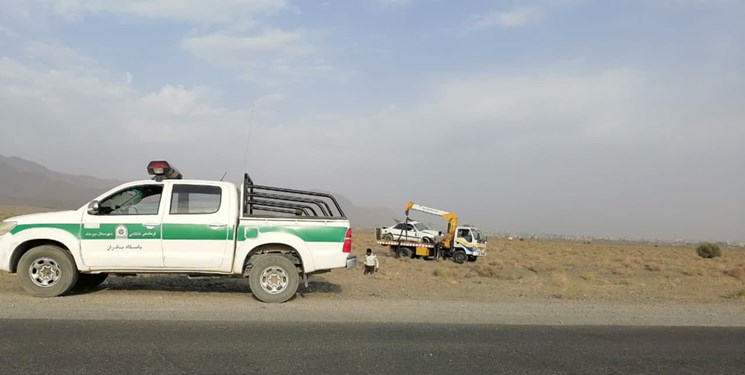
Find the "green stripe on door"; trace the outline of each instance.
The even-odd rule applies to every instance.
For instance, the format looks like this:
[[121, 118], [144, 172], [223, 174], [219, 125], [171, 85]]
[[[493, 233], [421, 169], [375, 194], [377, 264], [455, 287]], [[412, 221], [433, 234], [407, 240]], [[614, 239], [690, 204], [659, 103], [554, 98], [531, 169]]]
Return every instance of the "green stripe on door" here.
[[214, 228], [209, 227], [207, 224], [163, 224], [163, 240], [226, 240], [228, 237], [228, 227]]
[[259, 237], [263, 234], [272, 233], [288, 233], [296, 236], [307, 242], [343, 242], [348, 228], [344, 227], [304, 227], [298, 226], [294, 227], [282, 226], [240, 226], [238, 234], [238, 240], [242, 241], [246, 239], [254, 239]]

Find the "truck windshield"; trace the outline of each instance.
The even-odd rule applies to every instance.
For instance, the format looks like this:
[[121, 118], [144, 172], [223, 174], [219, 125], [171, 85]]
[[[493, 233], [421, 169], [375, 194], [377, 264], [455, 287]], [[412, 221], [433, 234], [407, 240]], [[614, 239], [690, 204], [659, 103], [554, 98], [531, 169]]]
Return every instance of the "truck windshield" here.
[[483, 240], [483, 238], [479, 230], [473, 229], [472, 227], [471, 232], [475, 241], [480, 242], [484, 241]]

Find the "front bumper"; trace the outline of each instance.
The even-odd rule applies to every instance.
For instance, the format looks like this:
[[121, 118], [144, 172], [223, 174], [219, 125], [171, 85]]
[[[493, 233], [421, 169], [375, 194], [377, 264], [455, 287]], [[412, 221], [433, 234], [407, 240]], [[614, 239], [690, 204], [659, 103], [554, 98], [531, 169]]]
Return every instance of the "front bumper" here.
[[349, 255], [346, 260], [346, 268], [347, 270], [356, 268], [357, 264], [357, 256], [351, 255]]
[[6, 234], [1, 236], [0, 237], [0, 271], [10, 272], [10, 262], [13, 250], [19, 245], [12, 234]]
[[471, 255], [476, 256], [485, 256], [486, 254], [486, 250], [484, 249], [475, 249], [471, 251]]

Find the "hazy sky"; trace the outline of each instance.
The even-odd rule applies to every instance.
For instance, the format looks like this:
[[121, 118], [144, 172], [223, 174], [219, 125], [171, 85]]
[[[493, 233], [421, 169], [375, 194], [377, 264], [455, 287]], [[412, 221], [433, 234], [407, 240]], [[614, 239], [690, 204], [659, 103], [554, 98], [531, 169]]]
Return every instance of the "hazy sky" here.
[[348, 1], [204, 0], [0, 0], [0, 154], [23, 157], [60, 171], [126, 179], [145, 177], [147, 160], [164, 158], [173, 162], [187, 177], [218, 179], [228, 170], [228, 180], [238, 181], [246, 167], [258, 183], [330, 190], [343, 194], [358, 205], [384, 206], [400, 212], [408, 200], [458, 213], [463, 220], [491, 231], [580, 234], [670, 239], [745, 240], [745, 0], [545, 0], [523, 1], [370, 0]]

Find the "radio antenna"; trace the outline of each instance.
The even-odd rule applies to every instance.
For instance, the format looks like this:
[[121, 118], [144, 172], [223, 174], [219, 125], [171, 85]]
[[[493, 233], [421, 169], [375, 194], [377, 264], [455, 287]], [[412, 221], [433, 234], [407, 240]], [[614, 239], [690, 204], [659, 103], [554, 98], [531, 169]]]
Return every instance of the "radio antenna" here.
[[220, 181], [224, 181], [223, 180], [227, 174], [228, 173], [227, 169], [226, 171], [222, 177], [221, 177]]
[[245, 150], [244, 169], [244, 173], [247, 172], [247, 168], [249, 152], [250, 132], [251, 128], [251, 124], [254, 112], [254, 107], [252, 106], [249, 113], [248, 125], [247, 130], [246, 137]]

